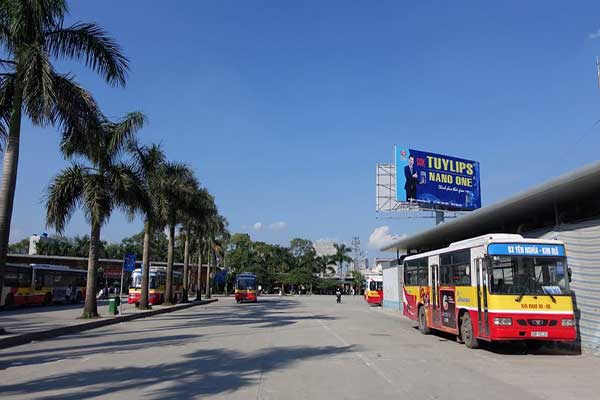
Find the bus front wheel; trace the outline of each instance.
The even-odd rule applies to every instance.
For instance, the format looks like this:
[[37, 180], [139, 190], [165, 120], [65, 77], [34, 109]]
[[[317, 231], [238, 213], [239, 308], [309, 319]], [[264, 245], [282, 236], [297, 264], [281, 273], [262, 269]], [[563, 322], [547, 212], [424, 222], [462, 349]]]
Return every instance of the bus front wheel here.
[[462, 320], [460, 331], [461, 337], [465, 344], [469, 348], [474, 349], [479, 347], [479, 342], [476, 338], [474, 334], [472, 322], [468, 312], [463, 315]]
[[426, 335], [430, 333], [430, 329], [427, 325], [426, 315], [424, 306], [423, 306], [419, 308], [418, 319], [418, 328], [421, 333]]
[[6, 308], [10, 308], [14, 306], [14, 297], [12, 293], [10, 293], [6, 296], [5, 301], [5, 306]]

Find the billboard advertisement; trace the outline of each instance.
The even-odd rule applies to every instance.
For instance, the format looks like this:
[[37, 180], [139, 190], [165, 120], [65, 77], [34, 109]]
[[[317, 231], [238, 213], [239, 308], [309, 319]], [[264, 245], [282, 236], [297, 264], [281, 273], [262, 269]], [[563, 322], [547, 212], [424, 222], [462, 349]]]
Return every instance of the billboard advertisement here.
[[396, 165], [396, 194], [398, 202], [415, 202], [424, 207], [432, 207], [450, 210], [473, 210], [481, 208], [479, 168], [479, 162], [439, 154], [410, 149], [403, 149], [397, 147], [395, 151]]

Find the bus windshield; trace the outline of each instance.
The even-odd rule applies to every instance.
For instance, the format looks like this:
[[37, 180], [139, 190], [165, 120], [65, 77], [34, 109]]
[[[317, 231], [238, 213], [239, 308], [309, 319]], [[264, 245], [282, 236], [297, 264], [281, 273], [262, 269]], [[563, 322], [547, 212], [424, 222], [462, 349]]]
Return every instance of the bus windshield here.
[[255, 278], [247, 277], [241, 277], [237, 279], [237, 288], [241, 290], [256, 290], [256, 280]]
[[379, 290], [383, 290], [383, 282], [379, 281], [371, 281], [369, 286], [369, 290], [375, 291]]
[[564, 257], [538, 257], [516, 256], [492, 256], [490, 280], [491, 279], [490, 292], [500, 294], [531, 295], [560, 295], [569, 293], [566, 262]]
[[130, 287], [138, 289], [141, 288], [142, 284], [142, 275], [139, 273], [133, 273], [131, 279], [131, 283]]

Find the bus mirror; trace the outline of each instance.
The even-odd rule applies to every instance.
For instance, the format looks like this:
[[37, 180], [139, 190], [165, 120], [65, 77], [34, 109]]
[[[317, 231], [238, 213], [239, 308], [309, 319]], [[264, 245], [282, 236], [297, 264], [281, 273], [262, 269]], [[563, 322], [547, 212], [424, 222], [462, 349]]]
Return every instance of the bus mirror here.
[[567, 269], [568, 277], [568, 281], [571, 282], [572, 278], [572, 270], [569, 266]]

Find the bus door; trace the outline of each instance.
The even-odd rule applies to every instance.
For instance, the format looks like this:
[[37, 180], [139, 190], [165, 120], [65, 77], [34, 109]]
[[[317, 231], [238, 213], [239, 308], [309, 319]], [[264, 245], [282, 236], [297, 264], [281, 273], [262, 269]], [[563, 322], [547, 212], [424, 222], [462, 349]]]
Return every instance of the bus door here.
[[487, 267], [483, 258], [475, 258], [475, 274], [477, 281], [477, 320], [479, 336], [489, 336], [489, 323], [488, 308], [487, 285]]
[[434, 325], [441, 325], [441, 319], [440, 314], [441, 314], [439, 294], [439, 264], [433, 264], [432, 267], [432, 287], [431, 285], [432, 291], [431, 295], [432, 313], [432, 320]]

